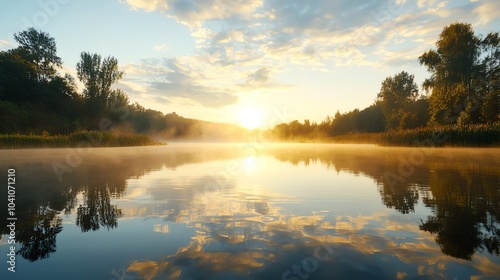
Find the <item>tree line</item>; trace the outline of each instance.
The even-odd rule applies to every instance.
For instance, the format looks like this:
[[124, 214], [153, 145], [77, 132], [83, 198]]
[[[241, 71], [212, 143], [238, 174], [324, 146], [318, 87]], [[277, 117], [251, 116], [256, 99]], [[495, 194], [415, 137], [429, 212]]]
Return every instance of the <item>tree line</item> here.
[[[137, 103], [131, 103], [125, 92], [115, 87], [116, 83], [124, 76], [124, 72], [119, 70], [117, 58], [111, 56], [105, 57], [95, 53], [81, 52], [80, 59], [76, 66], [77, 78], [67, 74], [63, 75], [57, 72], [62, 66], [62, 60], [57, 54], [56, 40], [48, 34], [33, 28], [14, 34], [18, 47], [0, 53], [0, 134], [20, 133], [25, 134], [67, 134], [75, 131], [106, 130], [111, 127], [116, 131], [131, 133], [138, 133], [167, 138], [204, 138], [209, 139], [228, 138], [243, 134], [243, 129], [233, 125], [212, 123], [181, 117], [174, 112], [165, 114], [161, 112], [145, 108]], [[76, 78], [84, 85], [83, 91], [79, 94], [76, 83]]]
[[[14, 35], [19, 47], [0, 52], [0, 133], [66, 134], [74, 131], [87, 130], [102, 130], [111, 126], [117, 131], [145, 134], [168, 138], [229, 139], [243, 139], [247, 133], [245, 129], [235, 125], [211, 123], [182, 117], [173, 112], [168, 114], [145, 108], [139, 104], [130, 102], [125, 92], [114, 86], [125, 75], [118, 67], [118, 60], [112, 56], [104, 57], [96, 53], [82, 52], [76, 66], [77, 77], [57, 73], [62, 66], [62, 60], [57, 54], [56, 41], [47, 33], [31, 28]], [[383, 80], [375, 102], [370, 106], [361, 110], [357, 109], [344, 113], [338, 112], [318, 123], [307, 120], [278, 124], [265, 134], [281, 139], [298, 139], [325, 138], [354, 133], [371, 133], [448, 125], [498, 124], [500, 120], [500, 37], [498, 32], [492, 32], [484, 36], [476, 35], [470, 24], [454, 23], [445, 27], [439, 36], [435, 49], [428, 50], [418, 58], [419, 63], [427, 69], [431, 76], [424, 81], [420, 92], [413, 75], [403, 71]], [[79, 94], [76, 84], [76, 77], [85, 86]]]
[[294, 121], [277, 125], [272, 129], [273, 134], [280, 139], [287, 139], [325, 137], [329, 137], [352, 133], [396, 131], [424, 127], [456, 125], [461, 126], [480, 124], [489, 125], [500, 122], [500, 37], [498, 32], [492, 32], [485, 36], [476, 35], [471, 25], [464, 23], [453, 23], [443, 29], [436, 44], [436, 49], [428, 50], [418, 58], [419, 63], [424, 66], [431, 75], [424, 81], [422, 86], [423, 92], [419, 92], [418, 87], [414, 80], [414, 76], [404, 71], [383, 80], [375, 102], [370, 106], [362, 110], [357, 109], [343, 114], [337, 112], [333, 117], [328, 116], [320, 123], [311, 122], [307, 119], [302, 122]]

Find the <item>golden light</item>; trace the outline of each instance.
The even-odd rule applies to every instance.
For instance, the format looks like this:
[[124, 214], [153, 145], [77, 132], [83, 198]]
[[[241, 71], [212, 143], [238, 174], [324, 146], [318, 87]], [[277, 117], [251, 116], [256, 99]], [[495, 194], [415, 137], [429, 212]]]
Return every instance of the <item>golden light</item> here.
[[253, 171], [255, 168], [255, 157], [253, 156], [249, 156], [244, 159], [244, 166], [246, 171], [249, 172]]
[[246, 128], [251, 129], [261, 128], [263, 125], [263, 113], [254, 107], [247, 106], [238, 111], [238, 118], [240, 125]]

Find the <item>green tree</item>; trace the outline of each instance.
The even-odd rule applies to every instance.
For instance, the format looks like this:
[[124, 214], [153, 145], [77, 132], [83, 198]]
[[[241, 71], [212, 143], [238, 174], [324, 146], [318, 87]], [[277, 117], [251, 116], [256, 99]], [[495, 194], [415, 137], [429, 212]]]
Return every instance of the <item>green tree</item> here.
[[28, 52], [21, 47], [6, 51], [0, 52], [0, 98], [5, 114], [0, 114], [8, 124], [0, 125], [0, 131], [4, 133], [20, 132], [25, 133], [38, 133], [45, 131], [52, 133], [66, 133], [72, 130], [71, 123], [77, 119], [81, 102], [81, 98], [76, 92], [76, 87], [69, 76], [62, 76], [45, 71], [45, 74], [38, 73], [36, 64], [29, 58]]
[[78, 78], [85, 84], [84, 94], [84, 98], [87, 104], [89, 112], [90, 128], [98, 128], [100, 120], [111, 107], [113, 99], [123, 101], [123, 93], [119, 92], [115, 89], [112, 89], [112, 85], [122, 78], [124, 73], [118, 69], [118, 61], [116, 58], [109, 56], [103, 60], [99, 54], [91, 54], [87, 52], [81, 52], [81, 61], [77, 63], [77, 68]]
[[54, 77], [57, 72], [56, 68], [60, 68], [62, 66], [62, 62], [61, 58], [57, 56], [57, 52], [55, 39], [47, 33], [37, 30], [34, 28], [30, 28], [26, 30], [15, 34], [14, 39], [21, 45], [16, 49], [22, 57], [31, 64], [36, 73], [38, 81], [46, 81]]
[[402, 71], [394, 76], [386, 78], [382, 83], [380, 91], [378, 94], [378, 99], [381, 104], [383, 113], [386, 121], [386, 125], [387, 129], [408, 128], [407, 122], [416, 117], [409, 113], [409, 105], [416, 101], [418, 94], [418, 89], [413, 76], [404, 71]]
[[467, 106], [468, 102], [473, 100], [473, 83], [476, 72], [476, 61], [478, 57], [480, 41], [478, 37], [474, 35], [474, 32], [470, 24], [460, 23], [453, 23], [443, 29], [436, 44], [437, 49], [427, 51], [418, 58], [421, 65], [425, 65], [432, 76], [423, 82], [423, 88], [427, 91], [431, 91], [431, 95], [429, 99], [430, 104], [431, 122], [437, 124], [451, 124], [456, 122], [459, 115]]
[[36, 73], [30, 63], [20, 56], [18, 51], [14, 50], [0, 52], [0, 99], [11, 101], [16, 103], [31, 100], [33, 97], [33, 89], [37, 87]]
[[384, 131], [386, 125], [385, 120], [380, 102], [376, 102], [376, 103], [360, 111], [358, 116], [357, 123], [357, 127], [360, 132], [380, 132]]
[[489, 33], [481, 42], [481, 60], [478, 69], [478, 73], [475, 85], [477, 91], [481, 93], [482, 105], [480, 106], [481, 120], [485, 123], [491, 123], [500, 120], [500, 38], [499, 33]]

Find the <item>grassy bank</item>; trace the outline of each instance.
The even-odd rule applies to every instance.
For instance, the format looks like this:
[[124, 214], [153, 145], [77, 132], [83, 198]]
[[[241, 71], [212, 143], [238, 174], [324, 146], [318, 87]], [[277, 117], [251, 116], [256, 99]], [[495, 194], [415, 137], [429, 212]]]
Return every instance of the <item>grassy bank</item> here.
[[52, 136], [48, 135], [36, 135], [8, 134], [0, 135], [0, 149], [31, 148], [45, 148], [68, 147], [113, 147], [136, 146], [157, 145], [161, 145], [161, 144], [144, 135], [119, 135], [108, 132], [98, 131], [82, 131], [78, 132], [74, 132], [67, 135], [56, 135]]
[[500, 123], [492, 125], [479, 125], [457, 126], [428, 127], [416, 129], [390, 132], [382, 134], [380, 139], [379, 144], [389, 146], [432, 146], [441, 147], [445, 146], [466, 147], [500, 147]]
[[[500, 123], [490, 125], [483, 125], [485, 124], [476, 125], [460, 126], [456, 125], [452, 126], [428, 127], [381, 133], [351, 133], [330, 137], [309, 138], [301, 137], [297, 137], [285, 140], [285, 142], [318, 143], [334, 143], [357, 144], [376, 144], [384, 146], [402, 146], [413, 147], [417, 146], [454, 147], [500, 147]], [[278, 138], [273, 141], [280, 141]]]
[[380, 141], [383, 135], [383, 133], [348, 133], [350, 134], [341, 135], [330, 138], [330, 141], [334, 143], [357, 144], [378, 144]]

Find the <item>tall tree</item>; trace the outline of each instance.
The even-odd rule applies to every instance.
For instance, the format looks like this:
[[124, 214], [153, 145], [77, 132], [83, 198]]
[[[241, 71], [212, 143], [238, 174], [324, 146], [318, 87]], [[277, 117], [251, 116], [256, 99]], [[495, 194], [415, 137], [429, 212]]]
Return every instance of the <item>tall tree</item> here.
[[387, 129], [395, 129], [399, 128], [402, 129], [407, 128], [408, 121], [416, 117], [410, 114], [408, 109], [409, 105], [417, 99], [418, 95], [418, 89], [413, 76], [404, 71], [402, 71], [394, 76], [386, 78], [382, 83], [380, 91], [378, 94], [378, 98], [381, 104], [386, 123]]
[[500, 37], [499, 33], [489, 33], [481, 42], [481, 60], [478, 69], [477, 77], [475, 85], [478, 92], [481, 92], [481, 98], [483, 101], [480, 109], [482, 122], [487, 123], [498, 121], [500, 121]]
[[22, 57], [27, 61], [31, 63], [33, 68], [36, 72], [38, 81], [45, 81], [54, 77], [57, 72], [56, 68], [60, 68], [62, 66], [62, 62], [61, 58], [57, 56], [57, 52], [55, 39], [47, 33], [37, 30], [34, 28], [30, 28], [26, 30], [15, 34], [14, 38], [20, 45], [17, 50]]
[[88, 106], [89, 114], [89, 118], [91, 122], [91, 128], [98, 128], [99, 119], [102, 118], [105, 111], [110, 108], [112, 99], [118, 99], [123, 100], [123, 93], [115, 91], [111, 86], [123, 77], [123, 72], [118, 70], [118, 60], [110, 55], [104, 59], [98, 54], [91, 54], [87, 52], [81, 52], [81, 61], [77, 63], [77, 72], [79, 80], [85, 84], [84, 97]]
[[437, 50], [430, 50], [426, 52], [419, 57], [419, 61], [421, 65], [425, 65], [431, 74], [430, 78], [424, 81], [423, 88], [427, 91], [432, 91], [430, 98], [430, 104], [431, 122], [438, 124], [451, 124], [456, 122], [459, 115], [467, 107], [467, 103], [473, 99], [475, 93], [472, 86], [476, 69], [476, 61], [478, 57], [480, 41], [478, 37], [474, 35], [474, 32], [470, 24], [460, 23], [454, 23], [445, 27], [440, 34], [439, 39], [436, 43]]
[[33, 89], [36, 89], [37, 84], [36, 73], [30, 63], [20, 56], [18, 52], [14, 50], [9, 50], [0, 52], [0, 99], [16, 102], [24, 102], [33, 98]]

